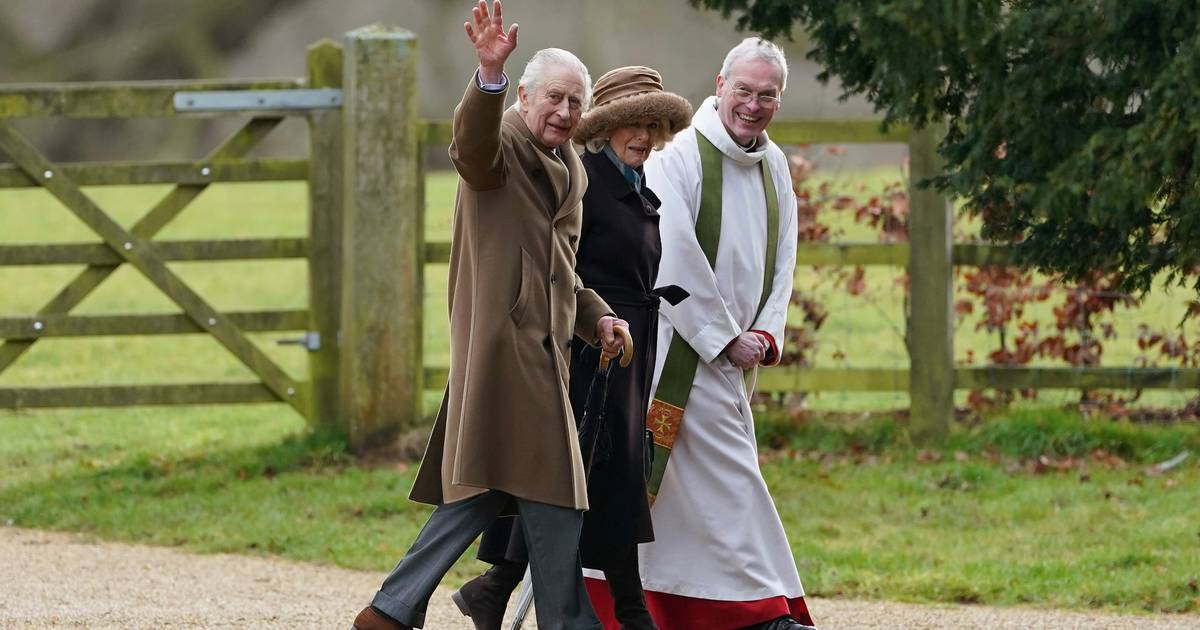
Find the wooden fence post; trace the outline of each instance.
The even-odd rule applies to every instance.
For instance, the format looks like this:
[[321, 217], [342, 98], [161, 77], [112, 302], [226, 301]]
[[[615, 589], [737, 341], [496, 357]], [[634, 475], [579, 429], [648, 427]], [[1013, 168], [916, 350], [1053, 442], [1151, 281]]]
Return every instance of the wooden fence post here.
[[908, 269], [910, 280], [910, 308], [907, 343], [910, 360], [910, 433], [916, 442], [925, 442], [948, 434], [954, 413], [953, 302], [952, 235], [952, 208], [946, 199], [934, 189], [916, 185], [941, 171], [941, 162], [936, 150], [940, 135], [935, 128], [926, 127], [912, 132], [909, 142], [910, 177], [910, 253]]
[[344, 251], [342, 281], [341, 385], [351, 447], [357, 452], [389, 442], [420, 419], [423, 388], [422, 351], [424, 228], [420, 175], [421, 162], [416, 89], [417, 68], [415, 35], [405, 30], [371, 26], [348, 32], [345, 39], [343, 87], [344, 197]]
[[[316, 428], [335, 428], [347, 432], [340, 397], [340, 350], [338, 340], [340, 325], [342, 292], [343, 170], [342, 113], [340, 109], [319, 109], [308, 115], [310, 147], [309, 186], [308, 278], [309, 282], [309, 331], [319, 334], [319, 349], [309, 352], [310, 397], [309, 423]], [[309, 47], [307, 57], [309, 88], [342, 88], [343, 57], [341, 46], [331, 40], [322, 40]]]

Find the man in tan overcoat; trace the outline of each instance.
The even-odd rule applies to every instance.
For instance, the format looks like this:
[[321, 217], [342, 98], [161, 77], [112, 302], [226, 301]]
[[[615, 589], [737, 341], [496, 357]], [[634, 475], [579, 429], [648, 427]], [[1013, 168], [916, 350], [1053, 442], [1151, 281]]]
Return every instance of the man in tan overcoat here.
[[568, 393], [569, 341], [575, 335], [601, 345], [612, 356], [622, 348], [612, 326], [622, 323], [595, 293], [583, 287], [574, 272], [574, 254], [580, 233], [586, 174], [569, 142], [590, 99], [590, 77], [585, 66], [567, 50], [547, 49], [534, 53], [519, 83], [517, 106], [504, 110], [508, 81], [502, 67], [516, 46], [517, 24], [504, 31], [499, 0], [490, 11], [482, 0], [465, 26], [481, 63], [455, 113], [450, 155], [460, 176], [449, 270], [451, 361], [448, 387], [410, 498], [437, 506], [409, 551], [353, 623], [358, 630], [421, 628], [428, 600], [444, 574], [495, 516], [514, 510], [523, 517], [537, 606], [538, 625], [542, 630], [600, 628], [584, 589], [577, 551], [583, 509], [587, 509], [586, 482]]

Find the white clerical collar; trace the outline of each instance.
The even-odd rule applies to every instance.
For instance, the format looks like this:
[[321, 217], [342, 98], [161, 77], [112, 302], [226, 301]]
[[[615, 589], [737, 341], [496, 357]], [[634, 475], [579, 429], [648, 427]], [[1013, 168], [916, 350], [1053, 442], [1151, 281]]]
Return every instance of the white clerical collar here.
[[697, 110], [693, 118], [693, 124], [698, 132], [702, 134], [725, 155], [735, 162], [742, 164], [756, 164], [764, 158], [770, 142], [765, 132], [759, 135], [755, 140], [755, 145], [749, 149], [738, 144], [729, 134], [721, 120], [716, 108], [717, 100], [716, 96], [709, 96]]

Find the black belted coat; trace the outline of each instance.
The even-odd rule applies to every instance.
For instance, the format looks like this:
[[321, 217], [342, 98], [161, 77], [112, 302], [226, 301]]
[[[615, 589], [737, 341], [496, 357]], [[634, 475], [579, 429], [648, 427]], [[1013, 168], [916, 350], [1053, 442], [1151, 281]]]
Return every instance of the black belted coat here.
[[[626, 368], [614, 367], [610, 375], [604, 422], [613, 446], [607, 460], [594, 462], [588, 481], [589, 511], [585, 514], [580, 547], [583, 565], [603, 569], [604, 561], [630, 545], [654, 540], [646, 491], [647, 459], [651, 445], [646, 437], [645, 422], [655, 361], [659, 297], [653, 293], [661, 255], [657, 196], [643, 185], [639, 194], [604, 153], [587, 153], [581, 158], [591, 183], [584, 197], [584, 214], [579, 247], [576, 253], [576, 271], [584, 285], [596, 292], [629, 326], [635, 349], [635, 360]], [[577, 419], [582, 418], [587, 391], [599, 359], [599, 350], [586, 344], [572, 342], [569, 395]]]

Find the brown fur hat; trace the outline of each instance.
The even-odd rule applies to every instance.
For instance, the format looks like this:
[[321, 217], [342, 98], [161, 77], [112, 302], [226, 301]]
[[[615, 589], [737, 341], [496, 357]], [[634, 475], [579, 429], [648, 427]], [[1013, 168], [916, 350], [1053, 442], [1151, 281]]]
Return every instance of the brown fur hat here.
[[583, 115], [574, 138], [575, 142], [582, 144], [599, 137], [612, 129], [633, 124], [644, 118], [665, 119], [669, 128], [664, 130], [666, 138], [689, 126], [693, 111], [691, 105], [683, 98], [673, 93], [664, 91], [660, 74], [651, 68], [643, 66], [628, 66], [610, 70], [596, 81], [593, 91], [594, 106]]

